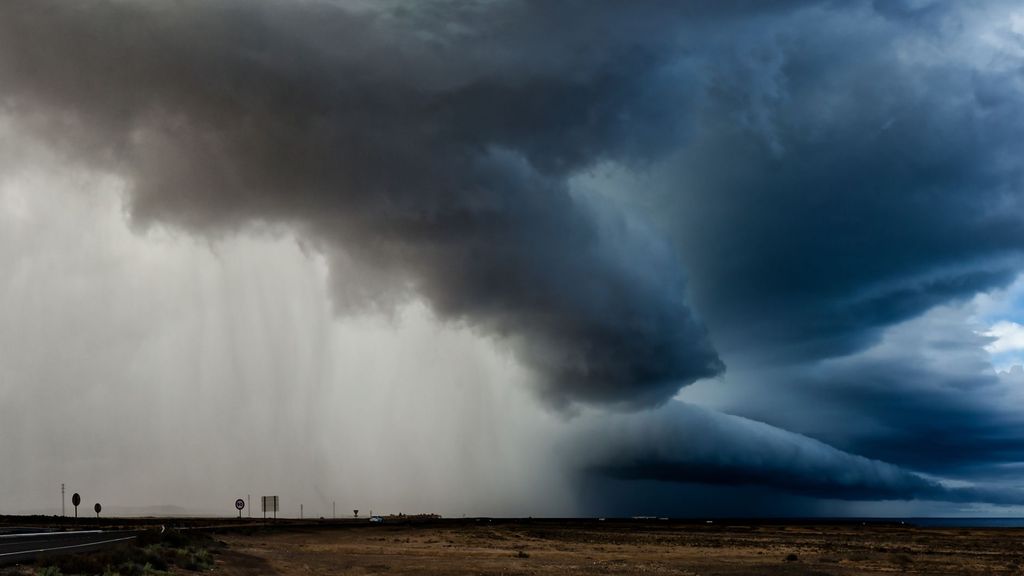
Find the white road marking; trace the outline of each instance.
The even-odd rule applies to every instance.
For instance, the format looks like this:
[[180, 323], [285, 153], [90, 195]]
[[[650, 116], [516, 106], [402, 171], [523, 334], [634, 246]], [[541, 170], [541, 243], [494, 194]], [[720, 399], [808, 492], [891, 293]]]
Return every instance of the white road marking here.
[[25, 533], [4, 535], [0, 535], [0, 539], [11, 539], [48, 536], [58, 537], [88, 534], [96, 534], [103, 533], [103, 530], [92, 530], [88, 531], [75, 531], [55, 532]]
[[131, 540], [135, 538], [135, 536], [131, 536], [114, 539], [67, 546], [45, 548], [32, 550], [27, 550], [15, 552], [0, 553], [0, 557], [9, 556], [28, 554], [40, 553], [52, 551], [63, 550], [93, 546]]

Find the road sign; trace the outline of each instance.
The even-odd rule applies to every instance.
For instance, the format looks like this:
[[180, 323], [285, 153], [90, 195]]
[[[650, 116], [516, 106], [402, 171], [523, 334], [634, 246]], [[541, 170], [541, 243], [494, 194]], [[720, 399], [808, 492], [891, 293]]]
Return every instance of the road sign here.
[[79, 505], [81, 502], [81, 498], [79, 494], [78, 493], [74, 493], [72, 497], [72, 503], [75, 508], [75, 516], [77, 519], [77, 509]]
[[262, 505], [264, 516], [265, 518], [267, 512], [271, 512], [274, 514], [274, 518], [276, 518], [276, 514], [279, 509], [279, 500], [278, 496], [262, 496]]
[[96, 503], [94, 506], [94, 510], [98, 518], [102, 508], [102, 507], [100, 503]]
[[235, 504], [235, 508], [238, 510], [239, 514], [239, 518], [241, 518], [241, 513], [245, 506], [245, 502], [244, 500], [239, 498], [240, 499], [236, 499]]

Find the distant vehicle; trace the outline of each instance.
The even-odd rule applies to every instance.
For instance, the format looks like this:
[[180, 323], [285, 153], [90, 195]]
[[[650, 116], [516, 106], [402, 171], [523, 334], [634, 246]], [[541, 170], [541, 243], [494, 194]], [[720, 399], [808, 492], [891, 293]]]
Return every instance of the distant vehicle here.
[[371, 516], [369, 520], [373, 523], [382, 523], [385, 519], [381, 516]]

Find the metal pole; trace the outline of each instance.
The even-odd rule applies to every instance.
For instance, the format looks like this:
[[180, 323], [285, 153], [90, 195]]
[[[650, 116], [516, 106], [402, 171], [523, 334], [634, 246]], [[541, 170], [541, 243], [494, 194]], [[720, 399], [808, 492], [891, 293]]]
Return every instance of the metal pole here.
[[332, 515], [333, 519], [336, 519], [336, 502], [333, 502], [332, 500]]
[[62, 508], [62, 512], [61, 516], [65, 518], [65, 484], [61, 482], [61, 488]]
[[251, 505], [251, 494], [247, 495], [247, 499], [248, 515], [251, 519], [251, 514], [252, 510]]

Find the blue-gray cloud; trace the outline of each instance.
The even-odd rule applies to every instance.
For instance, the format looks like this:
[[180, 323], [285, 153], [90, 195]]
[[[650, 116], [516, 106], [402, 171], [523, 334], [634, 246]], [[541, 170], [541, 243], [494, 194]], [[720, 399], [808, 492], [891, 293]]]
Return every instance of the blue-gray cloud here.
[[[942, 307], [886, 331], [878, 343], [862, 352], [809, 365], [798, 365], [774, 371], [734, 374], [733, 392], [723, 403], [727, 410], [807, 434], [848, 451], [938, 475], [966, 479], [1012, 480], [1020, 463], [1024, 461], [1024, 419], [1017, 407], [1024, 401], [1024, 374], [1018, 369], [997, 373], [985, 348], [993, 340], [984, 334], [985, 326], [972, 318], [973, 308], [967, 305], [959, 307]], [[749, 392], [767, 385], [774, 394], [755, 400]]]
[[573, 445], [575, 463], [584, 473], [619, 479], [736, 486], [762, 486], [796, 495], [845, 500], [926, 500], [950, 502], [981, 502], [1019, 505], [1024, 503], [1024, 491], [1002, 485], [953, 485], [891, 464], [842, 451], [814, 439], [742, 417], [728, 415], [677, 402], [673, 402], [640, 418], [633, 415], [594, 418], [580, 427], [580, 436]]
[[[933, 309], [1006, 284], [1020, 272], [1023, 242], [1020, 146], [1024, 123], [1019, 33], [1004, 25], [1006, 3], [898, 2], [436, 1], [419, 3], [186, 1], [168, 5], [118, 1], [11, 0], [0, 4], [0, 99], [4, 111], [69, 159], [126, 178], [135, 222], [170, 222], [197, 233], [217, 234], [256, 222], [292, 226], [327, 253], [336, 275], [336, 302], [384, 305], [416, 294], [443, 318], [497, 337], [539, 376], [541, 394], [557, 407], [583, 403], [635, 409], [663, 404], [688, 383], [721, 375], [732, 358], [772, 376], [754, 380], [737, 412], [812, 436], [836, 447], [739, 419], [686, 409], [669, 419], [654, 415], [642, 435], [595, 460], [590, 469], [616, 478], [759, 485], [820, 497], [1019, 501], [996, 489], [954, 489], [911, 470], [957, 474], [1020, 462], [1019, 420], [979, 399], [1002, 390], [997, 375], [920, 366], [914, 353], [882, 358], [868, 354], [890, 328]], [[625, 175], [616, 206], [574, 189], [581, 177], [609, 167]], [[818, 405], [850, 419], [813, 426], [787, 415]], [[700, 437], [715, 431], [719, 453], [698, 457], [679, 437]], [[945, 342], [951, 349], [978, 350], [969, 338]]]
[[764, 360], [816, 358], [848, 353], [870, 344], [884, 327], [915, 316], [939, 304], [1005, 285], [1017, 275], [1024, 238], [1020, 188], [1024, 175], [1015, 149], [1024, 129], [1023, 101], [1016, 80], [1022, 62], [1012, 49], [979, 44], [979, 19], [998, 18], [997, 3], [984, 4], [995, 13], [954, 3], [929, 3], [939, 24], [890, 15], [897, 3], [827, 5], [704, 33], [703, 40], [713, 47], [695, 57], [704, 62], [706, 90], [690, 137], [666, 166], [662, 191], [651, 204], [662, 217], [689, 269], [695, 305], [708, 323], [720, 350], [755, 355]]

